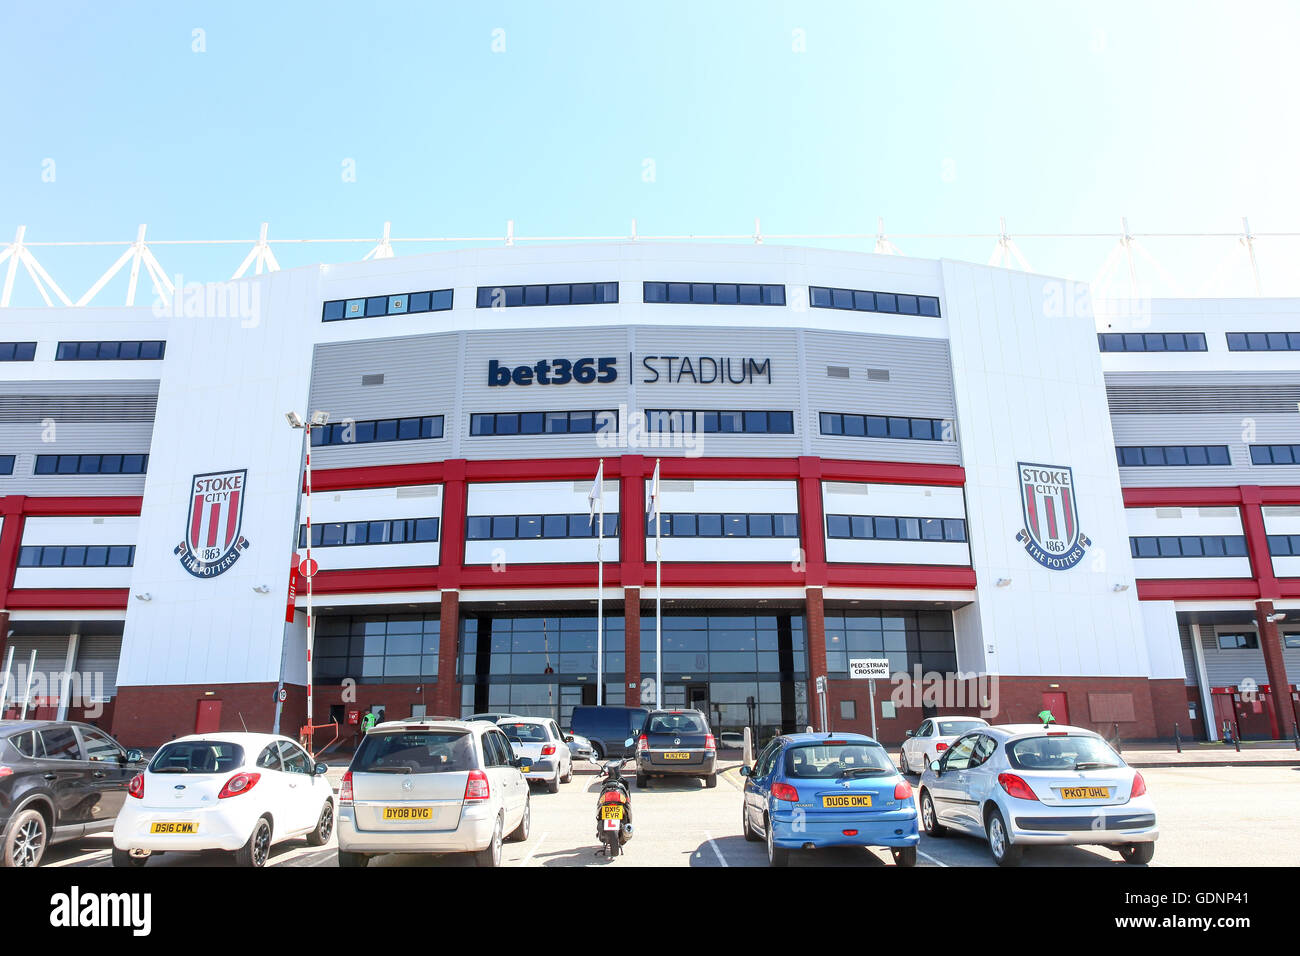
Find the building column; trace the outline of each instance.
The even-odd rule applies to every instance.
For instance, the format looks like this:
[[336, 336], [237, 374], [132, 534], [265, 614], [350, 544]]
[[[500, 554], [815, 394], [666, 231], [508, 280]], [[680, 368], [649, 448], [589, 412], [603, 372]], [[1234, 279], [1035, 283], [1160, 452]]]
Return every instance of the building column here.
[[[78, 652], [80, 635], [78, 629], [74, 627], [73, 631], [69, 636], [64, 668], [61, 677], [61, 686], [59, 690], [59, 700], [56, 719], [60, 721], [67, 720], [69, 707], [69, 696], [71, 685], [71, 678]], [[81, 683], [78, 679], [78, 686], [80, 689]]]
[[457, 676], [459, 624], [459, 590], [443, 590], [440, 594], [440, 620], [438, 678], [434, 700], [435, 715], [457, 718], [461, 717], [461, 689]]
[[624, 679], [625, 706], [640, 706], [640, 686], [641, 682], [640, 663], [640, 630], [641, 608], [640, 588], [629, 587], [624, 589], [625, 668]]
[[824, 615], [824, 596], [822, 587], [808, 587], [806, 591], [805, 606], [805, 634], [808, 656], [808, 704], [809, 724], [820, 730], [819, 719], [820, 715], [818, 697], [816, 691], [816, 678], [827, 673]]
[[1291, 698], [1291, 689], [1284, 662], [1281, 636], [1277, 624], [1269, 619], [1274, 613], [1273, 603], [1269, 601], [1256, 602], [1256, 615], [1261, 647], [1264, 656], [1270, 688], [1270, 699], [1279, 736], [1284, 739], [1292, 736], [1295, 724]]
[[8, 595], [12, 588], [16, 572], [24, 524], [23, 508], [26, 498], [21, 495], [0, 496], [0, 574], [0, 670], [4, 665], [4, 660], [7, 654], [9, 626]]
[[1196, 675], [1203, 720], [1209, 741], [1217, 742], [1219, 738], [1206, 666], [1199, 624], [1191, 623], [1190, 629], [1193, 657], [1197, 673]]

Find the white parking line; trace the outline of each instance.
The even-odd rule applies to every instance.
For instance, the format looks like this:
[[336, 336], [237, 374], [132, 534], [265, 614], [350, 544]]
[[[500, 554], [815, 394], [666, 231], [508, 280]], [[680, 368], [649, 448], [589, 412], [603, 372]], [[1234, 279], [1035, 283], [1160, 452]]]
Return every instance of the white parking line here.
[[530, 850], [520, 863], [519, 866], [524, 867], [528, 866], [534, 855], [545, 840], [549, 834], [549, 831], [542, 833]]
[[708, 843], [717, 857], [721, 866], [725, 868], [730, 866], [717, 845], [714, 841], [710, 834], [706, 831], [704, 834]]
[[948, 864], [918, 849], [918, 855], [940, 867], [948, 868]]
[[85, 865], [94, 860], [107, 859], [110, 854], [110, 850], [104, 850], [87, 853], [83, 853], [76, 856], [63, 860], [56, 861], [43, 864], [46, 867], [65, 867], [77, 865]]

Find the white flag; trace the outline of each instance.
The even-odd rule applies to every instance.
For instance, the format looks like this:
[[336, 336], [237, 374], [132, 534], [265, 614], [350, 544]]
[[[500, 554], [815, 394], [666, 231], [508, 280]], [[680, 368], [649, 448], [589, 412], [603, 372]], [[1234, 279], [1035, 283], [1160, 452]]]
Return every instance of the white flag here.
[[593, 526], [598, 506], [603, 513], [604, 500], [603, 495], [603, 458], [599, 464], [597, 473], [592, 487], [589, 493], [589, 528]]
[[647, 517], [647, 522], [654, 522], [658, 508], [659, 487], [660, 481], [660, 462], [657, 460], [651, 484], [649, 510]]

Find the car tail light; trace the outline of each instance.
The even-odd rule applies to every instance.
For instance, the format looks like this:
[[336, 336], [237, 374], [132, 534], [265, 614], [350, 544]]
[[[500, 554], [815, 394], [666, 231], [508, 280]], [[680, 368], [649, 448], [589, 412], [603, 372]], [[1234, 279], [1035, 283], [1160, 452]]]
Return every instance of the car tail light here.
[[556, 750], [555, 745], [547, 744], [542, 747], [540, 752], [542, 756], [550, 756], [555, 754]]
[[11, 767], [0, 765], [0, 778], [12, 775], [14, 771]]
[[637, 742], [636, 748], [638, 752], [648, 749], [648, 739], [646, 735], [642, 734], [639, 738]]
[[1130, 799], [1145, 795], [1147, 791], [1144, 779], [1140, 772], [1135, 771], [1132, 787], [1130, 795]]
[[627, 799], [625, 795], [619, 790], [611, 790], [605, 792], [601, 798], [601, 803], [624, 803]]
[[784, 800], [791, 802], [797, 802], [799, 798], [797, 789], [791, 785], [783, 783], [774, 783], [772, 786], [771, 794], [774, 799]]
[[942, 752], [947, 750], [949, 746], [947, 743], [941, 742], [936, 742], [935, 746], [936, 752]]
[[896, 801], [911, 800], [913, 796], [913, 791], [909, 783], [905, 780], [899, 782], [896, 786], [894, 792], [894, 798]]
[[858, 830], [854, 829], [846, 829], [842, 831], [843, 835], [852, 837], [858, 835]]
[[711, 733], [706, 736], [704, 746], [706, 750], [717, 750], [715, 738]]
[[141, 799], [143, 798], [145, 782], [143, 773], [138, 773], [133, 777], [128, 786], [128, 795], [134, 798]]
[[463, 798], [465, 802], [472, 801], [488, 800], [490, 796], [490, 788], [487, 776], [482, 770], [470, 770]]
[[218, 795], [218, 799], [223, 799], [238, 796], [248, 792], [254, 787], [260, 778], [260, 773], [239, 773], [230, 778], [222, 788]]
[[1023, 779], [1016, 775], [1008, 773], [1003, 773], [998, 775], [998, 781], [1006, 793], [1011, 796], [1020, 799], [1037, 801], [1038, 799], [1032, 789]]
[[352, 772], [349, 768], [344, 774], [341, 781], [339, 795], [340, 805], [351, 805], [354, 799], [353, 792], [353, 783]]

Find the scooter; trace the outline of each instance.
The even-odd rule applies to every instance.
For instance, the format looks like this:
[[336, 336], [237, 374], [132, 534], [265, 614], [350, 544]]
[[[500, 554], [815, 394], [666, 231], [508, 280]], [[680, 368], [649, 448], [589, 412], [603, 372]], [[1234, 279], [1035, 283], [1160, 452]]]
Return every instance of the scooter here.
[[[633, 832], [629, 788], [621, 773], [624, 762], [630, 757], [626, 756], [606, 761], [599, 774], [604, 778], [599, 794], [596, 813], [597, 837], [602, 844], [602, 851], [610, 859], [620, 855], [623, 846], [631, 837]], [[634, 746], [635, 741], [629, 737], [624, 746], [629, 750]]]

